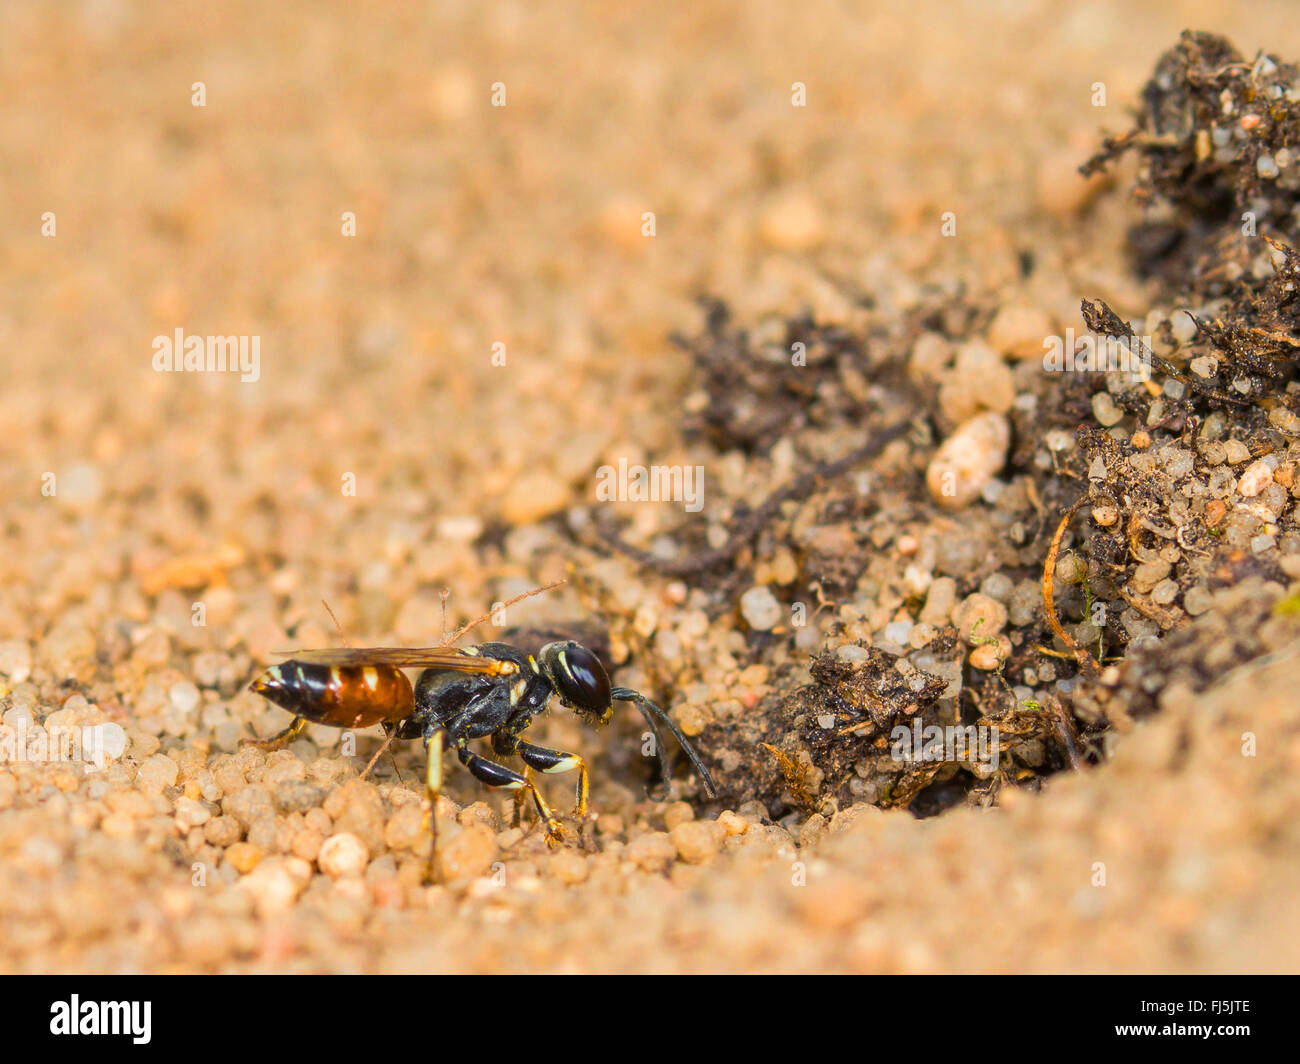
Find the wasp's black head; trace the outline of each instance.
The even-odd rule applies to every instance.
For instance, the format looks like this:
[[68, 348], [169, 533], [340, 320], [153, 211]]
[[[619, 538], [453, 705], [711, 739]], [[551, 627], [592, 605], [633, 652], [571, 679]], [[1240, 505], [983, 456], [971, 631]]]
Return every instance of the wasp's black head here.
[[594, 653], [574, 641], [548, 643], [541, 649], [540, 658], [543, 669], [563, 703], [594, 723], [608, 723], [612, 716], [611, 685], [603, 666]]

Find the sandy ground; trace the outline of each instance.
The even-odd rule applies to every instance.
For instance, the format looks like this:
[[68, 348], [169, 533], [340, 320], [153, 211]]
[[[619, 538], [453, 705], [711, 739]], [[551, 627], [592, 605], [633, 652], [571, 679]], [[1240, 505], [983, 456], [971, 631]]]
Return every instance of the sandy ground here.
[[[353, 644], [434, 642], [445, 585], [456, 620], [578, 565], [588, 581], [513, 609], [511, 623], [549, 623], [600, 614], [613, 631], [619, 682], [665, 690], [644, 651], [656, 629], [714, 656], [732, 654], [691, 697], [709, 703], [720, 686], [750, 706], [769, 677], [737, 651], [735, 610], [706, 618], [690, 591], [575, 545], [563, 513], [594, 501], [592, 469], [612, 460], [700, 463], [740, 484], [745, 471], [680, 433], [692, 366], [668, 334], [699, 328], [698, 295], [725, 297], [738, 320], [799, 311], [852, 323], [847, 290], [871, 290], [881, 313], [914, 305], [920, 285], [960, 280], [989, 304], [1031, 305], [1076, 330], [1084, 295], [1138, 314], [1150, 287], [1128, 273], [1122, 242], [1134, 210], [1121, 193], [1075, 175], [1103, 129], [1118, 133], [1156, 58], [1187, 25], [1228, 34], [1241, 49], [1300, 57], [1300, 28], [1286, 2], [902, 4], [697, 5], [445, 3], [363, 16], [348, 4], [0, 5], [0, 365], [0, 494], [0, 711], [7, 726], [117, 724], [127, 744], [100, 772], [64, 760], [0, 765], [0, 971], [1294, 971], [1300, 964], [1296, 885], [1300, 758], [1293, 630], [1198, 693], [1180, 687], [1151, 718], [1108, 734], [1106, 763], [927, 820], [865, 804], [767, 823], [761, 809], [708, 804], [685, 776], [664, 802], [644, 800], [634, 723], [595, 738], [566, 717], [540, 723], [537, 735], [592, 756], [595, 833], [557, 852], [501, 819], [509, 805], [456, 772], [449, 787], [444, 883], [423, 885], [417, 756], [367, 782], [328, 728], [269, 758], [236, 743], [283, 727], [288, 717], [243, 688], [278, 648], [334, 644], [325, 598]], [[155, 336], [258, 335], [258, 377], [153, 370]], [[639, 543], [680, 522], [681, 509], [625, 503], [615, 510]]]

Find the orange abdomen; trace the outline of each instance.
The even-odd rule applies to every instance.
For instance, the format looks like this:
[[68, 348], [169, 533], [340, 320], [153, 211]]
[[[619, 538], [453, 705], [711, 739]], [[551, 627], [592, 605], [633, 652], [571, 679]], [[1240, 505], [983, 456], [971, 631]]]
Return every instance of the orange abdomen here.
[[267, 670], [252, 688], [278, 705], [312, 722], [343, 728], [363, 728], [382, 722], [395, 722], [410, 716], [414, 710], [413, 692], [409, 681], [399, 668], [383, 665], [357, 666], [328, 666], [291, 660]]

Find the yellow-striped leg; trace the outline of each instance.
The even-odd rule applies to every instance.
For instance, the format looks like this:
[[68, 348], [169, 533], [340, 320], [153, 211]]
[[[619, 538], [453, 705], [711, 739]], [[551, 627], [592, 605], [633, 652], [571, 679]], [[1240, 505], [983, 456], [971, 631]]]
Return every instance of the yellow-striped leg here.
[[443, 777], [443, 755], [445, 743], [445, 732], [439, 727], [425, 737], [427, 761], [426, 776], [426, 795], [429, 805], [425, 815], [424, 827], [431, 834], [431, 844], [427, 866], [427, 878], [432, 882], [435, 877], [437, 846], [438, 841], [437, 806], [441, 792]]
[[575, 790], [575, 817], [583, 821], [587, 815], [589, 788], [589, 770], [583, 758], [576, 754], [543, 747], [521, 740], [517, 744], [517, 752], [526, 765], [545, 774], [557, 774], [578, 769], [579, 775]]
[[[523, 827], [523, 811], [529, 794], [525, 788], [519, 788], [514, 791], [513, 799], [514, 807], [514, 817], [513, 826]], [[530, 784], [532, 783], [531, 774], [531, 769], [525, 766], [524, 775]]]
[[546, 832], [548, 843], [555, 847], [563, 842], [562, 827], [541, 794], [529, 778], [511, 769], [473, 753], [463, 743], [458, 746], [457, 753], [461, 761], [475, 778], [489, 786], [514, 791], [525, 791], [532, 799]]
[[276, 735], [265, 740], [247, 739], [241, 740], [239, 745], [252, 747], [270, 751], [281, 749], [287, 746], [300, 736], [309, 723], [307, 719], [302, 717], [295, 717], [288, 727]]

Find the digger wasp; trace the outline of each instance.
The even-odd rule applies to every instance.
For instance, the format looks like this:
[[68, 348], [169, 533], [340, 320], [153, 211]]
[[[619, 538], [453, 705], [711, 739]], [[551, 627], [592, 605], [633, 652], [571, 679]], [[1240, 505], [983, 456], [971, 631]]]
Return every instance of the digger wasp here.
[[[269, 750], [286, 746], [312, 722], [350, 730], [380, 724], [388, 736], [381, 752], [395, 739], [422, 739], [427, 752], [426, 791], [430, 806], [426, 821], [434, 841], [429, 860], [431, 876], [437, 845], [437, 800], [442, 791], [445, 752], [451, 749], [476, 780], [532, 800], [551, 847], [563, 841], [560, 822], [532, 781], [532, 770], [551, 775], [577, 770], [575, 818], [587, 817], [589, 773], [586, 761], [579, 755], [526, 742], [522, 735], [553, 699], [576, 712], [584, 723], [597, 727], [611, 722], [614, 701], [634, 703], [650, 727], [664, 779], [670, 773], [659, 725], [667, 728], [687, 755], [711, 797], [717, 794], [712, 777], [685, 736], [662, 708], [634, 689], [613, 686], [597, 654], [573, 640], [551, 640], [534, 655], [507, 642], [488, 642], [460, 648], [451, 645], [466, 632], [489, 618], [490, 614], [468, 623], [437, 647], [305, 649], [284, 653], [287, 660], [264, 671], [249, 688], [295, 716], [289, 726], [273, 738], [252, 743]], [[518, 755], [525, 767], [522, 773], [469, 750], [470, 741], [489, 738], [497, 756]], [[503, 607], [560, 585], [560, 581], [507, 600]], [[414, 688], [402, 670], [422, 668]]]

